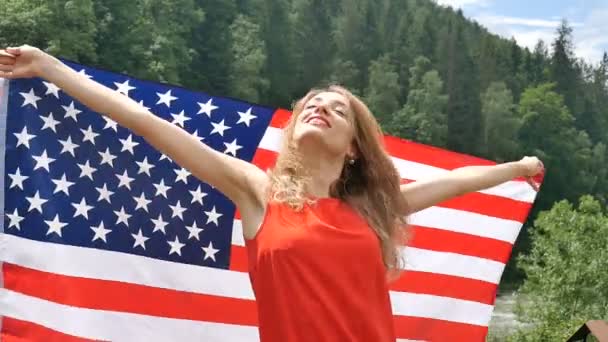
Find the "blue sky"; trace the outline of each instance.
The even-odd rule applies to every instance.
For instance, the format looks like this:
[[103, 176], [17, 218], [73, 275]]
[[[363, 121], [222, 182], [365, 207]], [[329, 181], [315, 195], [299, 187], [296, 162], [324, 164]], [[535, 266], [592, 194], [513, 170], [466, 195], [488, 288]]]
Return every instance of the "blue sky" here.
[[508, 38], [514, 37], [519, 44], [532, 49], [538, 40], [543, 39], [549, 46], [555, 35], [555, 30], [562, 18], [566, 18], [573, 28], [575, 54], [588, 62], [597, 63], [600, 59], [604, 51], [608, 51], [608, 0], [488, 0], [435, 0], [438, 4], [462, 9], [465, 16], [476, 21], [492, 32]]

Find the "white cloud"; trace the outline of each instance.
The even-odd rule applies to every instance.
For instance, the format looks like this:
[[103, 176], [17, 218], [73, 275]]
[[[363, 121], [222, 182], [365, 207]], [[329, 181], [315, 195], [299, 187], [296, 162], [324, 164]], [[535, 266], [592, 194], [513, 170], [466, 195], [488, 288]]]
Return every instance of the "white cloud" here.
[[[560, 25], [561, 21], [554, 18], [551, 20], [536, 18], [523, 18], [503, 16], [485, 13], [472, 18], [477, 21], [482, 25], [486, 27], [489, 31], [509, 39], [513, 36], [519, 45], [533, 49], [536, 43], [542, 39], [549, 46], [554, 39], [556, 34], [556, 28]], [[584, 59], [589, 62], [595, 63], [599, 61], [604, 51], [608, 49], [608, 19], [608, 7], [605, 9], [595, 9], [581, 22], [568, 22], [573, 29], [573, 34], [574, 48], [576, 56]]]

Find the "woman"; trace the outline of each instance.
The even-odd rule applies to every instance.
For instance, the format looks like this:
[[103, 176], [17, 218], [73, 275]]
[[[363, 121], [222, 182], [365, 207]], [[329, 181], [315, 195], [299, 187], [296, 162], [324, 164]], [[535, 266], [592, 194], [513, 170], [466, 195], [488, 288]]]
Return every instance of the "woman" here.
[[234, 202], [240, 211], [249, 258], [249, 271], [258, 306], [261, 341], [395, 341], [387, 278], [396, 274], [400, 267], [397, 247], [405, 242], [405, 216], [456, 196], [494, 186], [517, 177], [532, 177], [543, 171], [543, 164], [535, 157], [526, 157], [518, 161], [492, 166], [480, 166], [460, 168], [435, 179], [401, 185], [399, 175], [382, 144], [380, 128], [365, 104], [344, 88], [338, 87], [312, 91], [296, 103], [289, 123], [284, 131], [285, 139], [274, 169], [267, 173], [249, 163], [213, 150], [180, 128], [152, 114], [136, 102], [76, 72], [53, 57], [31, 46], [3, 49], [0, 58], [0, 78], [41, 77], [53, 83], [91, 109], [109, 117], [138, 135], [201, 180], [212, 185]]

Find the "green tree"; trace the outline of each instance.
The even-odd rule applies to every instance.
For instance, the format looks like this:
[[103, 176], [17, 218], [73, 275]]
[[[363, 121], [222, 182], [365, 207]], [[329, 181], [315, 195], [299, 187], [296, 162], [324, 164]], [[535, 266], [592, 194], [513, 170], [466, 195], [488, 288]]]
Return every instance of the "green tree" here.
[[237, 13], [236, 0], [197, 0], [197, 5], [205, 12], [205, 19], [193, 28], [188, 38], [189, 44], [193, 52], [192, 61], [182, 74], [183, 84], [191, 89], [197, 89], [220, 94], [229, 94], [230, 67], [232, 62], [231, 48], [232, 44], [229, 27], [233, 23]]
[[431, 69], [431, 63], [427, 58], [420, 56], [415, 60], [415, 64], [410, 70], [411, 77], [409, 82], [411, 86], [408, 96], [406, 105], [394, 115], [390, 127], [390, 133], [409, 139], [436, 146], [445, 146], [447, 141], [447, 117], [445, 110], [448, 98], [442, 91], [443, 85], [441, 80], [437, 71]]
[[266, 52], [264, 44], [260, 39], [260, 27], [244, 15], [239, 15], [230, 27], [231, 39], [233, 43], [231, 48], [232, 54], [232, 60], [230, 84], [231, 95], [235, 97], [254, 102], [259, 101], [260, 94], [264, 92], [269, 84], [267, 79], [260, 77], [260, 72], [264, 65], [266, 58]]
[[382, 125], [386, 126], [392, 116], [399, 108], [400, 89], [396, 69], [387, 55], [384, 55], [371, 63], [369, 70], [369, 83], [365, 93], [365, 98], [366, 103]]
[[556, 83], [555, 90], [564, 97], [564, 101], [566, 105], [575, 116], [576, 114], [576, 88], [578, 84], [578, 77], [575, 67], [575, 62], [572, 33], [572, 28], [565, 19], [556, 30], [557, 36], [552, 44], [553, 50], [551, 58], [550, 70], [551, 80]]
[[519, 115], [523, 123], [517, 135], [525, 154], [538, 156], [542, 159], [548, 170], [541, 193], [537, 201], [540, 208], [548, 208], [553, 202], [563, 198], [573, 201], [584, 193], [590, 193], [594, 185], [593, 171], [591, 165], [592, 145], [586, 133], [578, 130], [574, 127], [574, 119], [563, 102], [562, 96], [553, 91], [554, 84], [542, 84], [536, 87], [528, 88], [522, 95], [519, 107]]
[[603, 214], [601, 204], [588, 194], [580, 198], [579, 204], [576, 208], [566, 200], [559, 201], [549, 211], [541, 212], [530, 231], [532, 244], [531, 250], [518, 258], [518, 264], [525, 271], [526, 279], [519, 291], [517, 313], [520, 321], [527, 322], [531, 325], [522, 329], [509, 338], [514, 341], [564, 341], [573, 334], [579, 326], [589, 319], [608, 319], [608, 273], [604, 270], [608, 269], [608, 218]]
[[496, 161], [502, 162], [517, 159], [519, 152], [519, 146], [517, 140], [517, 134], [521, 124], [520, 118], [515, 115], [515, 106], [513, 102], [513, 97], [511, 92], [503, 82], [492, 82], [482, 97], [482, 113], [484, 120], [484, 129], [482, 137], [482, 145], [484, 148], [484, 155], [489, 158]]

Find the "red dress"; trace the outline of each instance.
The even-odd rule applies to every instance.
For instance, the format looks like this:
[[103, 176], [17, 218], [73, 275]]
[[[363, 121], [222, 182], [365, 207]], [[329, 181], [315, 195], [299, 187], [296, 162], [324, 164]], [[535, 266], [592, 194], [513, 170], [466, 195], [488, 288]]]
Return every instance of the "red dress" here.
[[395, 342], [392, 313], [385, 268], [378, 239], [362, 217], [341, 200], [330, 198], [320, 198], [316, 205], [307, 206], [300, 212], [295, 212], [285, 205], [276, 203], [269, 203], [261, 226], [255, 238], [246, 240], [248, 252], [249, 272], [258, 307], [260, 342], [327, 341]]

